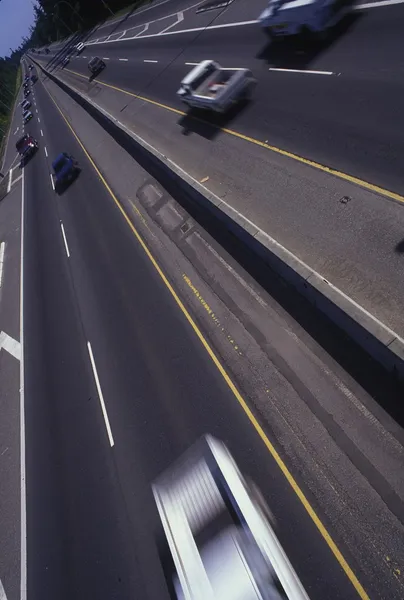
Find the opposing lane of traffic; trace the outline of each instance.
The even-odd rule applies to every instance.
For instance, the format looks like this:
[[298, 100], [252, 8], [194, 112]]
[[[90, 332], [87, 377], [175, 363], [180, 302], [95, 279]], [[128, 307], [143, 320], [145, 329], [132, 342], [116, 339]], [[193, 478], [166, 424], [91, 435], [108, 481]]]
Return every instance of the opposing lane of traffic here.
[[[399, 193], [404, 189], [399, 157], [404, 153], [404, 142], [400, 133], [404, 126], [401, 107], [403, 67], [400, 61], [401, 28], [404, 14], [402, 6], [390, 6], [361, 14], [344, 35], [319, 54], [272, 54], [257, 26], [252, 26], [168, 36], [89, 46], [82, 57], [72, 60], [67, 68], [88, 77], [87, 56], [93, 53], [107, 59], [107, 67], [98, 79], [170, 106], [183, 108], [175, 94], [180, 81], [190, 68], [186, 63], [212, 57], [224, 66], [251, 68], [258, 81], [252, 103], [229, 121], [224, 120], [225, 125], [250, 136], [355, 176]], [[291, 69], [325, 70], [334, 73], [330, 76], [269, 71], [269, 66]], [[380, 31], [387, 43], [373, 44], [373, 40], [380, 37]]]

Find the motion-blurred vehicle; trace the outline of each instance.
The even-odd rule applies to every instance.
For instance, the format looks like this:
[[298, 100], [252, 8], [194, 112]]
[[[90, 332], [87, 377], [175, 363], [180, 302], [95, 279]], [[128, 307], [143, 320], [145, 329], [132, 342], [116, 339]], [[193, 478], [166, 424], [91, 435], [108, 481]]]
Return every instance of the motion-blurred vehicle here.
[[178, 600], [308, 600], [308, 596], [284, 551], [269, 521], [271, 517], [269, 510], [254, 484], [247, 483], [225, 445], [211, 436], [205, 436], [155, 481], [152, 487], [171, 560], [164, 561], [163, 567], [169, 588]]
[[90, 71], [92, 75], [96, 75], [102, 71], [106, 66], [105, 62], [100, 58], [98, 57], [92, 57], [88, 64], [88, 68]]
[[63, 152], [53, 161], [52, 166], [54, 173], [54, 177], [55, 191], [59, 193], [65, 189], [78, 175], [80, 173], [80, 169], [77, 160], [72, 156], [65, 152]]
[[259, 17], [259, 22], [271, 39], [276, 39], [296, 36], [300, 36], [307, 41], [324, 38], [329, 30], [337, 24], [352, 8], [352, 0], [270, 0], [268, 7], [263, 11]]
[[32, 111], [24, 110], [23, 115], [23, 120], [24, 124], [28, 123], [33, 117]]
[[244, 99], [249, 99], [256, 81], [249, 69], [239, 69], [223, 68], [216, 62], [212, 60], [204, 60], [199, 65], [195, 66], [181, 82], [181, 86], [177, 92], [177, 96], [186, 104], [190, 107], [205, 109], [217, 112], [223, 113], [236, 103]]
[[75, 47], [77, 55], [81, 54], [84, 50], [86, 47], [84, 43], [80, 42]]
[[21, 166], [23, 166], [28, 159], [36, 152], [39, 146], [38, 141], [29, 134], [24, 134], [16, 143], [16, 149], [21, 158]]

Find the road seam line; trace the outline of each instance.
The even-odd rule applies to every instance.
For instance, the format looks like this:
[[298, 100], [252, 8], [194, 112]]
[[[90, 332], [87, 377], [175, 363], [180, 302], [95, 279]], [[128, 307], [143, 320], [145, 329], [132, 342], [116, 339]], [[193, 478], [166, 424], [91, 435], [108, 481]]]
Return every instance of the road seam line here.
[[155, 258], [141, 235], [137, 230], [124, 208], [115, 195], [71, 125], [48, 90], [47, 91], [55, 105], [107, 190], [142, 248], [171, 294], [186, 319], [208, 354], [247, 416], [251, 424], [254, 428], [291, 487], [299, 499], [321, 535], [358, 594], [362, 600], [371, 600], [321, 520], [318, 516], [290, 471], [261, 426], [244, 398], [239, 391], [224, 367], [182, 301]]
[[70, 254], [69, 249], [65, 232], [64, 226], [62, 222], [60, 222], [61, 229], [64, 241], [67, 257], [70, 258]]
[[114, 441], [107, 412], [102, 392], [95, 363], [93, 354], [90, 342], [88, 340], [87, 345], [94, 377], [98, 393], [99, 399], [101, 406], [105, 424], [111, 448], [114, 446]]

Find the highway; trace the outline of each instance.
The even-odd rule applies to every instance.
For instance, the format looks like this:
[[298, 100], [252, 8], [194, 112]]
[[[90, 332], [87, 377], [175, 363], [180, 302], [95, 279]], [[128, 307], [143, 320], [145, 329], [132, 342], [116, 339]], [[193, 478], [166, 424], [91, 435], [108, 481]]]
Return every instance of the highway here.
[[[26, 168], [27, 211], [26, 272], [26, 396], [31, 399], [27, 412], [27, 445], [30, 449], [27, 465], [28, 531], [28, 587], [33, 597], [56, 598], [167, 597], [152, 531], [156, 530], [156, 512], [149, 484], [179, 453], [207, 430], [218, 435], [237, 447], [241, 438], [243, 448], [257, 456], [256, 473], [268, 473], [272, 490], [286, 486], [275, 466], [268, 468], [260, 442], [221, 377], [128, 228], [93, 169], [44, 89], [37, 85], [37, 106], [43, 121], [33, 128], [41, 143], [41, 152]], [[62, 150], [73, 154], [84, 168], [78, 180], [59, 198], [54, 195], [49, 175], [49, 161]], [[87, 349], [90, 340], [115, 443], [111, 451], [98, 400]], [[305, 524], [300, 535], [322, 545], [294, 497], [297, 523]], [[334, 571], [336, 594], [340, 594], [339, 570], [330, 557], [330, 572]], [[63, 223], [70, 256], [66, 252], [60, 223]], [[346, 596], [352, 593], [345, 581]]]
[[[255, 481], [271, 508], [280, 540], [312, 599], [401, 598], [402, 584], [380, 552], [396, 562], [401, 560], [402, 525], [400, 519], [403, 491], [395, 473], [402, 461], [400, 435], [391, 418], [290, 316], [233, 261], [231, 270], [222, 266], [232, 259], [216, 244], [221, 267], [209, 278], [210, 263], [195, 255], [184, 256], [146, 215], [139, 220], [126, 199], [149, 178], [102, 129], [59, 88], [41, 77], [32, 91], [34, 118], [25, 129], [39, 140], [40, 149], [24, 168], [24, 379], [26, 436], [27, 580], [28, 598], [168, 598], [157, 547], [158, 518], [151, 491], [152, 481], [206, 431], [226, 442], [243, 472]], [[51, 162], [62, 150], [76, 156], [83, 171], [62, 195], [53, 190]], [[221, 325], [217, 328], [199, 299], [207, 298]], [[198, 298], [184, 283], [183, 272], [197, 286]], [[284, 460], [292, 476], [289, 482], [281, 468]], [[201, 227], [197, 235], [215, 244]], [[381, 386], [388, 394], [394, 405], [394, 390]], [[373, 527], [376, 517], [383, 527]], [[247, 407], [256, 415], [250, 419]]]
[[[170, 106], [182, 108], [175, 94], [181, 79], [191, 67], [185, 63], [194, 63], [212, 57], [225, 67], [249, 67], [258, 79], [253, 101], [231, 120], [231, 128], [258, 140], [268, 140], [271, 144], [399, 193], [403, 191], [403, 177], [399, 158], [403, 153], [401, 98], [403, 94], [404, 68], [401, 60], [404, 7], [400, 4], [355, 11], [339, 28], [325, 46], [302, 52], [286, 45], [275, 48], [267, 43], [265, 36], [255, 21], [242, 25], [247, 18], [256, 18], [259, 13], [259, 3], [252, 3], [247, 10], [245, 3], [235, 2], [227, 10], [195, 15], [194, 9], [184, 13], [184, 20], [167, 31], [168, 24], [160, 15], [164, 8], [174, 10], [170, 3], [154, 9], [160, 13], [145, 31], [136, 29], [122, 37], [123, 25], [116, 26], [120, 39], [90, 34], [89, 46], [80, 58], [71, 61], [69, 69], [87, 75], [87, 57], [96, 54], [107, 59], [107, 68], [98, 79]], [[222, 21], [234, 23], [241, 22], [240, 26], [219, 28]], [[219, 29], [201, 30], [196, 25], [211, 27], [212, 21]], [[145, 14], [138, 17], [140, 21], [153, 18]], [[286, 69], [274, 72], [269, 69]]]
[[[25, 249], [26, 397], [31, 399], [27, 411], [27, 467], [28, 531], [28, 588], [33, 598], [136, 597], [165, 598], [166, 593], [153, 534], [158, 522], [150, 485], [159, 472], [207, 430], [226, 440], [259, 479], [259, 484], [270, 488], [271, 498], [284, 497], [278, 507], [291, 523], [291, 509], [294, 514], [290, 550], [295, 536], [310, 541], [311, 553], [295, 547], [302, 574], [315, 597], [323, 597], [326, 582], [317, 582], [315, 563], [308, 555], [315, 555], [325, 568], [323, 543], [296, 497], [284, 491], [286, 484], [275, 464], [269, 462], [261, 443], [229, 389], [113, 203], [107, 191], [44, 89], [38, 84], [35, 97], [42, 120], [31, 129], [41, 142], [41, 151], [26, 167], [26, 213], [27, 233]], [[59, 199], [53, 191], [49, 175], [49, 161], [62, 150], [73, 154], [84, 168], [78, 180]], [[356, 596], [329, 552], [327, 594], [332, 588], [336, 598]], [[111, 449], [104, 423], [87, 349], [90, 340], [115, 444]], [[63, 222], [67, 248], [61, 231]], [[247, 459], [252, 452], [254, 463]]]

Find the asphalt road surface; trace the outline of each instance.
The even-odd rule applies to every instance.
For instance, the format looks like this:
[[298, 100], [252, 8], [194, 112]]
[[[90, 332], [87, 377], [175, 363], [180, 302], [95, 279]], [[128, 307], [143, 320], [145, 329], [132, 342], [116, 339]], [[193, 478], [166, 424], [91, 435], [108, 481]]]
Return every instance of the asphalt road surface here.
[[[253, 476], [271, 488], [271, 496], [283, 497], [281, 509], [288, 513], [290, 549], [313, 598], [327, 594], [336, 598], [353, 598], [357, 595], [300, 504], [275, 465], [271, 465], [264, 448], [229, 389], [111, 201], [110, 196], [45, 91], [38, 84], [35, 98], [40, 116], [29, 129], [41, 142], [41, 150], [26, 166], [25, 313], [26, 414], [27, 474], [28, 589], [32, 598], [165, 598], [167, 594], [155, 541], [158, 519], [151, 491], [151, 481], [185, 449], [208, 430], [232, 446], [243, 448], [239, 456], [253, 454]], [[49, 161], [62, 150], [73, 154], [84, 168], [79, 177], [62, 196], [55, 195], [49, 175]], [[114, 441], [111, 447], [99, 401], [87, 345], [90, 341]], [[296, 537], [309, 541], [311, 551], [294, 546]], [[327, 581], [318, 579], [319, 566], [327, 572]]]
[[[208, 431], [226, 442], [242, 468], [254, 479], [267, 498], [280, 529], [281, 540], [311, 598], [358, 598], [357, 592], [273, 460], [171, 294], [113, 202], [106, 187], [40, 81], [33, 95], [35, 118], [26, 129], [40, 141], [40, 149], [24, 169], [25, 197], [24, 289], [26, 433], [27, 460], [26, 469], [28, 588], [31, 598], [164, 598], [168, 596], [156, 545], [158, 519], [151, 491], [151, 481], [194, 441]], [[83, 171], [62, 195], [55, 194], [51, 176], [51, 162], [62, 150], [75, 155]], [[359, 564], [346, 547], [343, 555], [367, 583], [367, 567]]]
[[[402, 60], [402, 32], [404, 20], [404, 6], [397, 4], [370, 7], [355, 11], [345, 19], [324, 45], [309, 49], [294, 48], [288, 43], [276, 47], [267, 43], [265, 36], [254, 20], [259, 13], [258, 3], [247, 4], [236, 1], [225, 10], [196, 14], [196, 8], [176, 12], [171, 3], [153, 9], [158, 15], [141, 14], [138, 18], [142, 23], [133, 31], [125, 30], [121, 24], [112, 38], [109, 34], [97, 38], [90, 34], [90, 44], [79, 58], [72, 60], [68, 68], [88, 76], [87, 61], [94, 54], [106, 59], [107, 68], [98, 79], [140, 94], [167, 105], [182, 108], [175, 93], [183, 76], [191, 69], [190, 64], [212, 57], [225, 67], [249, 67], [258, 81], [253, 100], [231, 123], [231, 128], [257, 139], [268, 140], [272, 144], [399, 193], [403, 192], [404, 184], [400, 158], [404, 152], [402, 106], [404, 71]], [[174, 26], [168, 25], [161, 15], [163, 10], [173, 15], [184, 14], [184, 19]], [[54, 48], [49, 58], [62, 50]]]

